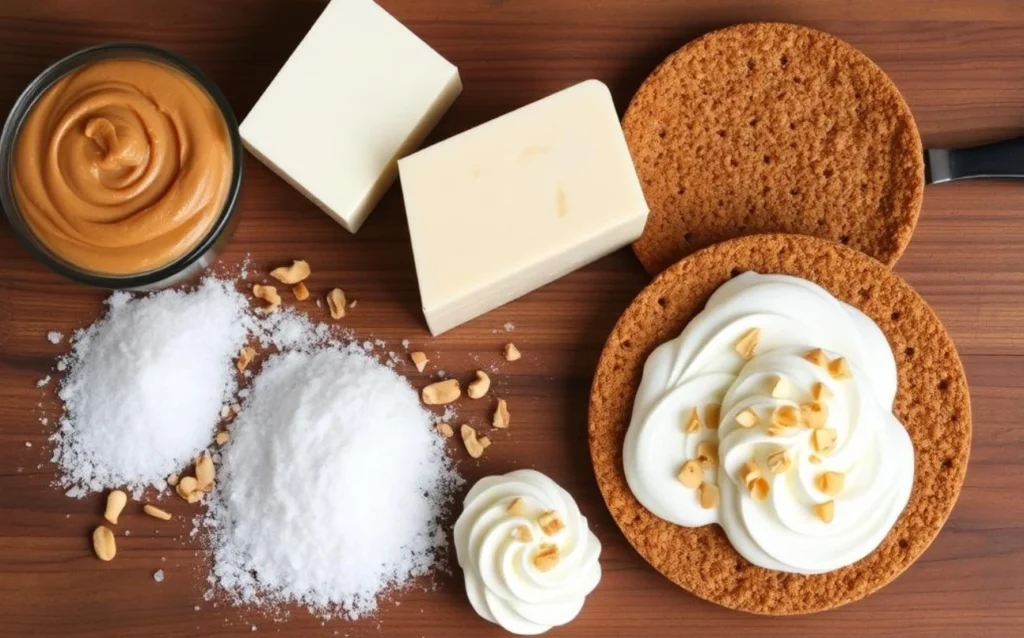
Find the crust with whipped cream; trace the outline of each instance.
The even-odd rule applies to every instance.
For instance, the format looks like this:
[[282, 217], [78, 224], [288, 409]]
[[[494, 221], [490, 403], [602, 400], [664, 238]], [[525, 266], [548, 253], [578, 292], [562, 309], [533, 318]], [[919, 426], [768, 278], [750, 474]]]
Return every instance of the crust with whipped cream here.
[[[623, 533], [644, 558], [673, 582], [702, 598], [733, 609], [772, 615], [809, 613], [831, 609], [859, 599], [889, 583], [919, 557], [938, 534], [958, 497], [966, 471], [971, 435], [971, 415], [967, 383], [954, 344], [931, 308], [908, 284], [882, 264], [850, 248], [816, 238], [794, 235], [758, 235], [731, 240], [699, 251], [670, 267], [640, 293], [616, 324], [602, 354], [592, 388], [589, 418], [590, 447], [598, 483], [609, 509]], [[663, 520], [646, 510], [631, 493], [623, 469], [623, 444], [646, 359], [657, 346], [679, 335], [716, 289], [735, 275], [747, 271], [793, 275], [817, 283], [837, 298], [860, 309], [880, 327], [894, 352], [899, 379], [893, 414], [904, 424], [913, 443], [915, 459], [914, 483], [908, 503], [892, 529], [875, 551], [852, 565], [822, 574], [804, 575], [770, 570], [750, 564], [734, 550], [720, 526], [682, 527]]]

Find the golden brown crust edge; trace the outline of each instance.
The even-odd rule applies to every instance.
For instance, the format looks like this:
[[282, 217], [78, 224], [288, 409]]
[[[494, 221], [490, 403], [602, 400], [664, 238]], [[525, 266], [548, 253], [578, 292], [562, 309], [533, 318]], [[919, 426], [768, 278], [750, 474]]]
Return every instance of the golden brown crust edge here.
[[831, 35], [802, 26], [779, 23], [746, 23], [711, 32], [683, 46], [663, 61], [641, 85], [623, 116], [623, 128], [651, 211], [642, 237], [634, 245], [635, 253], [652, 276], [693, 251], [737, 236], [773, 232], [808, 234], [844, 243], [893, 266], [909, 244], [920, 213], [924, 190], [924, 165], [921, 139], [908, 104], [884, 71], [857, 49]]
[[[739, 238], [699, 251], [666, 270], [638, 295], [616, 324], [602, 353], [593, 383], [589, 413], [589, 443], [597, 481], [608, 508], [627, 539], [648, 562], [676, 584], [702, 598], [733, 609], [762, 614], [782, 615], [818, 612], [853, 602], [885, 586], [914, 562], [933, 541], [952, 510], [965, 477], [971, 439], [971, 411], [966, 378], [952, 340], [931, 308], [909, 285], [882, 264], [856, 251], [815, 237], [776, 234]], [[914, 486], [906, 508], [889, 534], [872, 554], [853, 565], [825, 574], [808, 576], [772, 571], [751, 565], [734, 550], [718, 525], [689, 529], [660, 520], [642, 507], [629, 490], [622, 468], [622, 445], [646, 358], [657, 345], [678, 335], [715, 289], [734, 275], [746, 270], [794, 275], [818, 283], [838, 298], [861, 309], [877, 323], [892, 345], [898, 368], [898, 391], [893, 411], [910, 433], [915, 452]]]

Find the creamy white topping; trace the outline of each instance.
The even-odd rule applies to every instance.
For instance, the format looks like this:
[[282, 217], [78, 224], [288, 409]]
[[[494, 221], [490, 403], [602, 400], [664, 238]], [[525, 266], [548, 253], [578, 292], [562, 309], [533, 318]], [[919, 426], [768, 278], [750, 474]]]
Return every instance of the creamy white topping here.
[[[687, 527], [720, 523], [734, 548], [750, 562], [774, 570], [810, 574], [830, 571], [853, 563], [872, 552], [885, 537], [907, 503], [913, 482], [914, 452], [907, 431], [891, 412], [897, 386], [896, 363], [883, 333], [867, 316], [805, 279], [750, 273], [739, 275], [719, 288], [679, 337], [656, 348], [646, 362], [624, 445], [624, 471], [631, 490], [644, 507], [662, 519]], [[815, 383], [824, 384], [828, 398], [821, 401], [827, 411], [826, 428], [836, 431], [835, 451], [823, 453], [815, 445], [813, 428], [788, 427], [768, 433], [776, 407], [809, 405]], [[719, 462], [704, 470], [704, 481], [719, 485], [721, 504], [705, 510], [697, 490], [684, 486], [676, 476], [685, 461], [698, 458], [697, 447], [702, 442], [717, 442]], [[770, 487], [766, 499], [757, 501], [741, 476], [744, 465], [753, 460]], [[803, 355], [820, 347], [829, 361], [844, 357], [849, 367], [850, 378], [835, 379], [826, 368], [810, 361]], [[749, 361], [736, 352], [736, 344], [753, 328], [760, 329], [760, 340]], [[841, 473], [843, 480], [838, 493], [825, 493], [820, 482], [824, 472]], [[787, 469], [773, 474], [767, 458], [782, 451], [790, 462]], [[720, 404], [720, 427], [708, 428], [704, 412], [710, 404]], [[691, 409], [697, 408], [702, 422], [697, 432], [687, 433], [684, 426]], [[758, 415], [758, 424], [745, 429], [735, 417], [748, 408]], [[814, 510], [831, 501], [834, 514], [830, 523]], [[780, 377], [788, 390], [775, 397], [771, 392]]]
[[[567, 623], [578, 615], [586, 597], [597, 585], [601, 577], [599, 558], [601, 546], [570, 494], [545, 475], [533, 470], [517, 470], [504, 475], [486, 477], [476, 483], [465, 498], [463, 511], [455, 525], [454, 534], [458, 561], [464, 572], [468, 598], [479, 615], [513, 633], [524, 635], [538, 634]], [[538, 554], [557, 546], [558, 562], [545, 571], [536, 564]], [[542, 528], [541, 517], [551, 512], [563, 525], [559, 531], [549, 534]]]

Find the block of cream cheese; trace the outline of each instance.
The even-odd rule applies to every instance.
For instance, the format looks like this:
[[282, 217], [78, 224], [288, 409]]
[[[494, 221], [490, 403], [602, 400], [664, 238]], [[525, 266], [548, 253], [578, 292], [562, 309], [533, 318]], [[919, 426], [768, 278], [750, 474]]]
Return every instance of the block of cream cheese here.
[[396, 176], [396, 159], [416, 149], [461, 91], [459, 70], [371, 0], [332, 0], [240, 126], [241, 137], [248, 150], [351, 232], [356, 232]]
[[423, 308], [430, 331], [436, 335], [511, 301], [635, 240], [642, 232], [648, 210], [607, 86], [590, 79], [399, 160], [399, 168]]

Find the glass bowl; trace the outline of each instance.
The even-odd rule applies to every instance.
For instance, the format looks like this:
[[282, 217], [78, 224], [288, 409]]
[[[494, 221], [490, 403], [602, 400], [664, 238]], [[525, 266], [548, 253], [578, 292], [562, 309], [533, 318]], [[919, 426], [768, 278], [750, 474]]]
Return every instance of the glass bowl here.
[[[0, 201], [7, 219], [19, 239], [34, 256], [53, 271], [78, 282], [110, 289], [146, 290], [164, 288], [188, 279], [210, 265], [230, 238], [236, 224], [234, 214], [242, 179], [243, 150], [234, 113], [222, 92], [199, 68], [180, 56], [157, 46], [144, 43], [109, 43], [80, 50], [58, 61], [39, 74], [22, 93], [13, 106], [0, 135]], [[231, 165], [230, 182], [222, 210], [208, 231], [197, 244], [170, 263], [146, 271], [124, 275], [100, 273], [87, 270], [62, 258], [42, 242], [23, 218], [13, 189], [13, 158], [16, 144], [22, 125], [36, 103], [52, 85], [69, 73], [91, 63], [107, 59], [142, 59], [161, 63], [183, 73], [204, 90], [222, 114], [231, 150]]]

